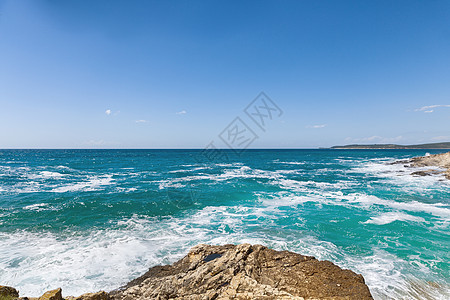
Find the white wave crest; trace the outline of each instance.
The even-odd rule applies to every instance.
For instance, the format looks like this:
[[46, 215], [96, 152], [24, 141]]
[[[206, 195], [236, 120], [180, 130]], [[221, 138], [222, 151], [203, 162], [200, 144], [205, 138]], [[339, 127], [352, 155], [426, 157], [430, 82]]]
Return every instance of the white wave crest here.
[[61, 193], [67, 192], [82, 191], [94, 191], [100, 189], [102, 186], [111, 185], [113, 180], [112, 175], [106, 175], [104, 176], [92, 176], [88, 181], [76, 183], [61, 187], [55, 188], [51, 190], [52, 192]]
[[399, 212], [390, 212], [379, 215], [379, 216], [372, 217], [367, 221], [363, 223], [370, 224], [383, 225], [391, 223], [395, 221], [404, 221], [421, 222], [425, 222], [425, 219], [420, 217], [414, 216], [407, 214]]
[[49, 204], [45, 203], [36, 203], [38, 204], [34, 204], [23, 207], [24, 210], [31, 210], [40, 211], [45, 210], [45, 207], [48, 207]]

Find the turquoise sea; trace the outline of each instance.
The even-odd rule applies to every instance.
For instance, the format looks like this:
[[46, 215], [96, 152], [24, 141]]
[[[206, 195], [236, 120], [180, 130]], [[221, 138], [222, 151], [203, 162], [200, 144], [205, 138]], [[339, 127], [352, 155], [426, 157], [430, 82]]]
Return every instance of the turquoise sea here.
[[332, 262], [363, 275], [375, 299], [450, 299], [449, 255], [450, 183], [441, 176], [416, 177], [402, 164], [389, 164], [394, 161], [421, 155], [445, 152], [436, 150], [248, 150], [238, 155], [230, 150], [214, 155], [197, 150], [0, 150], [0, 284], [14, 286], [25, 296], [38, 296], [46, 290], [62, 286], [65, 295], [77, 295], [102, 289], [111, 290], [138, 276], [154, 265], [171, 263], [183, 257], [192, 246], [201, 243], [217, 244], [242, 243], [262, 244], [280, 250], [285, 249]]

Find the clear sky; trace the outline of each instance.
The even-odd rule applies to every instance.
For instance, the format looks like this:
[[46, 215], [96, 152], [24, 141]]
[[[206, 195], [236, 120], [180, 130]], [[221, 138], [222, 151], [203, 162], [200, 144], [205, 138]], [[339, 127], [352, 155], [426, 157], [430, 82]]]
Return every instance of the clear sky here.
[[[201, 148], [213, 140], [217, 147], [225, 147], [218, 135], [238, 116], [259, 137], [250, 146], [256, 148], [308, 148], [354, 143], [396, 143], [405, 144], [450, 141], [450, 1], [210, 1], [75, 1], [34, 1], [0, 0], [0, 148]], [[261, 91], [265, 92], [284, 113], [267, 122], [264, 132], [243, 111]]]

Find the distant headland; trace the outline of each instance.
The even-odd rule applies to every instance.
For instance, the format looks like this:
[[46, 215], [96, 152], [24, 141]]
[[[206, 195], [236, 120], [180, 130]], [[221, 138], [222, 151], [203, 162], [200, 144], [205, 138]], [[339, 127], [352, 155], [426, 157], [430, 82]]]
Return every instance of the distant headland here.
[[450, 149], [450, 142], [444, 142], [440, 143], [432, 143], [412, 145], [408, 145], [386, 144], [355, 144], [340, 146], [334, 146], [330, 148], [333, 149]]

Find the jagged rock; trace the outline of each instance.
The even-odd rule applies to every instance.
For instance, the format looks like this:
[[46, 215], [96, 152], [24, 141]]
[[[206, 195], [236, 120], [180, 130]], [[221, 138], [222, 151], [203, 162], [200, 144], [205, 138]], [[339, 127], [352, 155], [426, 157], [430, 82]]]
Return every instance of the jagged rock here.
[[71, 297], [73, 296], [66, 297], [66, 300], [109, 300], [109, 294], [104, 291], [99, 291], [101, 292], [93, 293], [87, 293], [77, 297]]
[[124, 287], [109, 294], [113, 300], [172, 299], [328, 299], [356, 299], [360, 300], [372, 299], [369, 289], [365, 284], [362, 276], [349, 270], [344, 270], [328, 261], [319, 261], [313, 257], [298, 254], [286, 251], [276, 251], [260, 245], [243, 244], [218, 246], [200, 245], [195, 247], [182, 259], [172, 265], [158, 266], [152, 268], [142, 276], [132, 281]]
[[411, 173], [411, 175], [422, 176], [427, 176], [435, 174], [437, 174], [441, 173], [435, 170], [424, 170], [422, 171], [416, 171]]
[[62, 289], [60, 288], [57, 289], [45, 292], [40, 298], [39, 296], [39, 300], [63, 300], [62, 295]]
[[[450, 152], [439, 154], [417, 157], [410, 159], [411, 166], [416, 167], [438, 167], [446, 169], [443, 173], [446, 178], [450, 180]], [[413, 173], [413, 175], [420, 175], [422, 176], [435, 174], [438, 172], [435, 170], [425, 170], [423, 171], [418, 171]]]
[[0, 296], [5, 297], [19, 297], [19, 293], [15, 288], [7, 286], [4, 286], [0, 285]]

